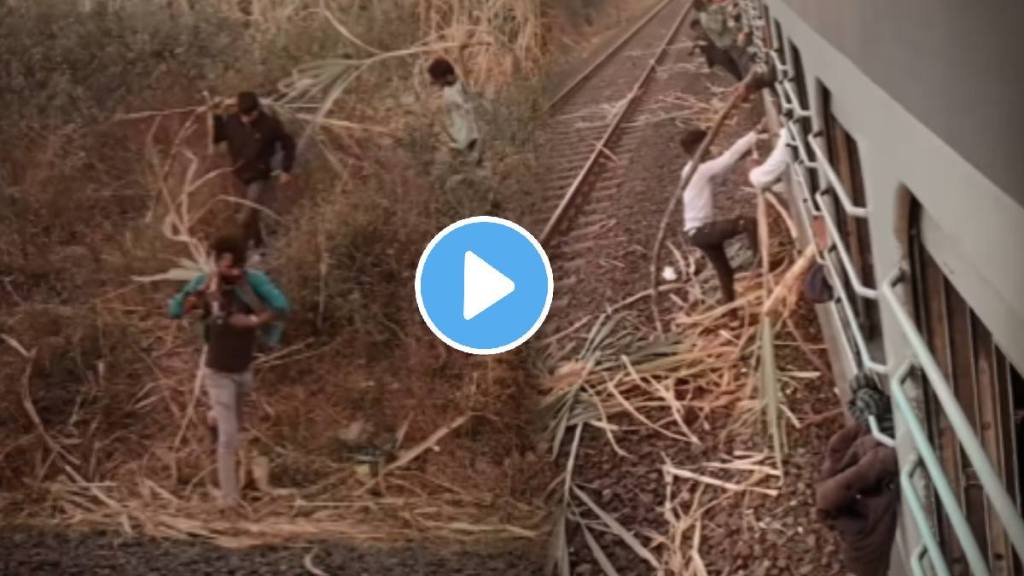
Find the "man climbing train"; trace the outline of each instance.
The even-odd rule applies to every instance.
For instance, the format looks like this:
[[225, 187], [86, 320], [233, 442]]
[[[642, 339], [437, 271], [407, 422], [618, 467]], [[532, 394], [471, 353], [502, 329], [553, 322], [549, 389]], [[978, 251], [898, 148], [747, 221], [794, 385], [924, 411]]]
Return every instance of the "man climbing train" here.
[[243, 400], [253, 384], [252, 364], [259, 331], [264, 333], [268, 344], [276, 346], [280, 335], [280, 320], [288, 313], [289, 305], [285, 296], [264, 273], [245, 269], [246, 245], [239, 237], [224, 236], [215, 240], [210, 247], [216, 268], [214, 273], [198, 275], [169, 302], [170, 318], [180, 318], [193, 310], [201, 310], [207, 347], [206, 359], [202, 376], [213, 408], [207, 416], [207, 425], [215, 426], [217, 441], [217, 468], [222, 504], [227, 509], [239, 504], [239, 486], [236, 467]]
[[219, 113], [213, 115], [213, 143], [226, 142], [233, 167], [233, 173], [244, 189], [244, 199], [250, 204], [243, 207], [239, 214], [244, 241], [258, 250], [263, 250], [266, 241], [261, 224], [260, 210], [274, 207], [275, 189], [273, 178], [273, 161], [280, 150], [280, 183], [285, 184], [289, 181], [295, 157], [295, 141], [285, 129], [278, 118], [263, 110], [257, 96], [252, 92], [240, 92], [236, 100], [237, 112], [227, 115]]
[[752, 217], [739, 217], [724, 219], [715, 219], [713, 197], [715, 189], [734, 167], [754, 146], [758, 138], [757, 130], [752, 131], [738, 140], [724, 153], [695, 167], [692, 160], [707, 134], [701, 129], [690, 129], [681, 136], [680, 144], [689, 158], [682, 171], [681, 180], [685, 180], [692, 169], [693, 175], [683, 192], [683, 212], [684, 234], [692, 245], [701, 250], [713, 266], [720, 284], [724, 303], [730, 303], [735, 299], [734, 282], [734, 271], [725, 252], [725, 242], [741, 234], [746, 234], [751, 248], [756, 257], [758, 244], [756, 219]]

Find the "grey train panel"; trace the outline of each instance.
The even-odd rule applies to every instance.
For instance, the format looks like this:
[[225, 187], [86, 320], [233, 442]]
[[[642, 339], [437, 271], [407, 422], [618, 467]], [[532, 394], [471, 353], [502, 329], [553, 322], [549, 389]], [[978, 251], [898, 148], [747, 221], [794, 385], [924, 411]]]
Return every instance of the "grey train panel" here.
[[784, 0], [795, 12], [893, 98], [1019, 204], [1024, 206], [1024, 31], [1024, 0]]

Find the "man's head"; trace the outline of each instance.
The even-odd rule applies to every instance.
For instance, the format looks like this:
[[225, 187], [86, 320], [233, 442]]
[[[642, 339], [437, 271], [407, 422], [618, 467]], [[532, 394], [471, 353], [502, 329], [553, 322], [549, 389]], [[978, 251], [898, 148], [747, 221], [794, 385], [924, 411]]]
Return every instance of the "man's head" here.
[[215, 239], [210, 246], [214, 259], [218, 276], [224, 284], [233, 284], [239, 281], [244, 273], [247, 253], [245, 242], [237, 236], [222, 236]]
[[443, 57], [438, 57], [432, 61], [427, 70], [430, 77], [433, 83], [443, 86], [449, 86], [457, 83], [457, 76], [454, 67], [449, 60]]
[[250, 91], [240, 92], [237, 96], [237, 110], [243, 122], [249, 123], [255, 120], [258, 116], [260, 112], [260, 103], [256, 94]]
[[699, 128], [686, 129], [680, 138], [680, 144], [686, 154], [691, 157], [695, 156], [695, 155], [706, 136], [706, 131]]

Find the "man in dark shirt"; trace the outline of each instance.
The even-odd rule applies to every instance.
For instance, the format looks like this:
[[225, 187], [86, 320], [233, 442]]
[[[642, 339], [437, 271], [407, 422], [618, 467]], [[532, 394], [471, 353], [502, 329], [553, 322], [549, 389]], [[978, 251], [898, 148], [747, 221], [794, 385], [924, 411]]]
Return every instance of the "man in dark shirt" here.
[[229, 508], [238, 504], [239, 492], [236, 464], [243, 400], [253, 383], [251, 367], [258, 331], [284, 316], [289, 308], [287, 299], [264, 273], [245, 269], [246, 249], [243, 240], [233, 237], [221, 237], [212, 242], [211, 249], [216, 265], [215, 274], [198, 276], [172, 299], [169, 306], [169, 315], [173, 318], [180, 318], [192, 310], [202, 310], [207, 348], [203, 377], [212, 407], [207, 424], [216, 426], [218, 479], [222, 495], [222, 504]]
[[816, 505], [820, 515], [840, 535], [846, 569], [857, 576], [884, 576], [887, 572], [892, 544], [895, 536], [899, 512], [899, 472], [897, 454], [893, 448], [875, 438], [871, 431], [873, 423], [884, 437], [892, 438], [894, 430], [890, 398], [882, 391], [876, 376], [865, 372], [856, 375], [850, 385], [851, 397], [847, 408], [854, 421], [834, 436], [829, 443], [820, 479], [816, 486]]
[[744, 91], [744, 98], [774, 84], [776, 80], [774, 68], [768, 63], [760, 65], [751, 49], [751, 34], [742, 21], [737, 20], [738, 13], [732, 3], [727, 1], [695, 0], [694, 5], [697, 16], [691, 20], [690, 27], [695, 36], [695, 41], [690, 52], [701, 51], [709, 71], [717, 66], [721, 68], [738, 82], [742, 81], [752, 70], [756, 73], [748, 84], [742, 85], [740, 89]]
[[228, 115], [218, 114], [213, 115], [213, 143], [227, 142], [228, 151], [233, 165], [233, 173], [245, 188], [245, 199], [253, 205], [246, 205], [240, 213], [244, 239], [258, 249], [263, 248], [265, 241], [260, 223], [260, 209], [269, 209], [273, 204], [274, 187], [272, 162], [279, 149], [281, 153], [280, 181], [283, 185], [289, 181], [295, 155], [295, 141], [285, 130], [278, 118], [262, 110], [258, 97], [253, 92], [241, 92], [236, 98], [237, 112]]

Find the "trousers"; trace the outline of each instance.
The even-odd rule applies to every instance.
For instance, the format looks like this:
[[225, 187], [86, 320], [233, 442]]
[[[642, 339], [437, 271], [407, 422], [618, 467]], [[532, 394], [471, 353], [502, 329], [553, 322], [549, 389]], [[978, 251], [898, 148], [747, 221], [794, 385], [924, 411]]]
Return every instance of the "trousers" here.
[[217, 435], [217, 472], [222, 502], [226, 506], [237, 504], [239, 500], [239, 485], [237, 467], [237, 459], [239, 448], [243, 401], [251, 389], [253, 381], [252, 372], [228, 373], [206, 368], [204, 374], [204, 380], [212, 409], [209, 415], [216, 421]]
[[690, 243], [703, 252], [710, 262], [716, 273], [721, 287], [724, 302], [729, 303], [735, 299], [734, 280], [734, 271], [725, 252], [725, 244], [728, 240], [741, 234], [745, 234], [756, 257], [758, 248], [757, 225], [755, 218], [743, 217], [714, 221], [686, 231]]
[[242, 228], [242, 236], [247, 243], [258, 249], [265, 247], [266, 240], [264, 220], [261, 216], [260, 208], [274, 210], [276, 190], [272, 179], [260, 179], [245, 184], [244, 199], [256, 207], [245, 204], [239, 214], [239, 221]]

